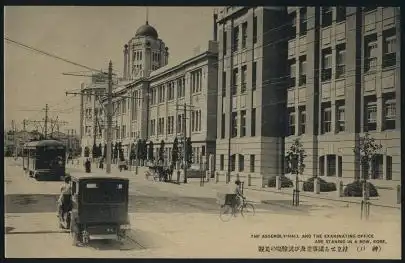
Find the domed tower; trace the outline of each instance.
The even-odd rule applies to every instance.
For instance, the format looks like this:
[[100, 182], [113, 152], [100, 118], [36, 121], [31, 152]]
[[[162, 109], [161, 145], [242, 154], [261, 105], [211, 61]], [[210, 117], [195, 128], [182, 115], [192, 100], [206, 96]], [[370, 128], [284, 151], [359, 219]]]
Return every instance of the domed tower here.
[[144, 77], [148, 77], [152, 71], [153, 71], [168, 64], [168, 49], [163, 41], [159, 39], [157, 30], [149, 24], [147, 19], [145, 24], [138, 28], [134, 37], [129, 40], [128, 44], [124, 45], [124, 79], [129, 80], [133, 80]]

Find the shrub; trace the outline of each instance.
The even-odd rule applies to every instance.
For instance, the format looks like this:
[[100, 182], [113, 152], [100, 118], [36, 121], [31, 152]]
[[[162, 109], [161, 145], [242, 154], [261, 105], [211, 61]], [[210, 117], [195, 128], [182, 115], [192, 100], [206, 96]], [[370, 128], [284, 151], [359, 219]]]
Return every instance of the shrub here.
[[[292, 180], [291, 180], [284, 175], [280, 175], [281, 187], [284, 188], [292, 187], [293, 185], [293, 184]], [[276, 187], [276, 176], [272, 176], [268, 181], [268, 187]]]
[[[355, 181], [347, 185], [344, 189], [344, 196], [355, 197], [362, 197], [362, 186], [363, 182], [360, 180], [356, 181]], [[379, 196], [378, 192], [376, 188], [372, 183], [368, 182], [367, 183], [367, 184], [369, 188], [369, 197], [377, 197]]]
[[[328, 182], [323, 179], [319, 178], [320, 184], [320, 192], [327, 192], [336, 191], [336, 189], [337, 191], [336, 184], [332, 182]], [[313, 192], [314, 190], [314, 181], [316, 177], [312, 177], [305, 181], [303, 185], [303, 191], [309, 192]]]

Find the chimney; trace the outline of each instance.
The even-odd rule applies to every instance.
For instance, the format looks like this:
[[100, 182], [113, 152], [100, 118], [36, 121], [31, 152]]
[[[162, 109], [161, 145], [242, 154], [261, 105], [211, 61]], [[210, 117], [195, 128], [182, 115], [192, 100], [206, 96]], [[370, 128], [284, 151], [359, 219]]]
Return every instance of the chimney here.
[[218, 15], [214, 10], [213, 19], [213, 23], [214, 21], [213, 28], [214, 26], [213, 31], [213, 40], [216, 41], [217, 41], [217, 24], [216, 20], [218, 19]]

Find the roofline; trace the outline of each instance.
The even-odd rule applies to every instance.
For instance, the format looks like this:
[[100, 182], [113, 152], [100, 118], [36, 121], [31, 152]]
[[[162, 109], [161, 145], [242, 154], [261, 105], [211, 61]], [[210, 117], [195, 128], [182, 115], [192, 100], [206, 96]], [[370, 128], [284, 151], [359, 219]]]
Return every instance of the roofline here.
[[152, 76], [149, 77], [149, 81], [152, 81], [156, 79], [157, 78], [161, 77], [166, 74], [170, 73], [179, 69], [187, 66], [187, 65], [192, 63], [198, 61], [202, 60], [206, 58], [208, 59], [211, 57], [218, 57], [218, 53], [209, 51], [205, 51], [205, 52], [195, 56], [183, 61], [178, 64]]

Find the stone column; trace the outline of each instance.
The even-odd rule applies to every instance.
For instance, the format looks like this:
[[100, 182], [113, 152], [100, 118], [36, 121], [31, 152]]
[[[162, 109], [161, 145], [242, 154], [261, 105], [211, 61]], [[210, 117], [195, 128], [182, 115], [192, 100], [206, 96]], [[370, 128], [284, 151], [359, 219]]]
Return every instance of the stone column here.
[[[340, 161], [339, 155], [336, 154], [335, 156], [336, 160], [335, 162], [336, 164], [335, 168], [336, 172], [334, 173], [336, 173], [336, 177], [339, 177], [340, 170], [339, 163], [339, 159]], [[343, 160], [342, 161], [343, 163]]]
[[386, 153], [384, 153], [383, 156], [383, 180], [387, 180], [388, 170], [388, 157]]
[[381, 94], [377, 95], [377, 108], [376, 125], [376, 130], [377, 132], [381, 132], [383, 128], [383, 99]]
[[328, 170], [328, 155], [324, 155], [324, 176], [328, 176], [329, 175]]

